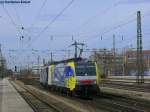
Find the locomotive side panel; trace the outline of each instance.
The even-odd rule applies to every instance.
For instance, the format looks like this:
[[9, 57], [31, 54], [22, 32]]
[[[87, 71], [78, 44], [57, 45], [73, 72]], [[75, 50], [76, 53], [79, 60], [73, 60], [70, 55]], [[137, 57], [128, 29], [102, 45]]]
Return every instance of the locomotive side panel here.
[[48, 81], [48, 68], [47, 67], [43, 67], [40, 74], [40, 83], [44, 85], [47, 85]]
[[[75, 89], [76, 83], [76, 78], [75, 71], [74, 62], [70, 62], [68, 63], [64, 63], [58, 64], [52, 67], [49, 68], [51, 68], [49, 75], [49, 77], [52, 77], [48, 79], [50, 80], [51, 78], [51, 84], [59, 87], [63, 87], [69, 89], [71, 91], [73, 91]], [[51, 72], [52, 71], [54, 72]], [[49, 84], [50, 86], [50, 83]]]
[[66, 71], [65, 73], [67, 77], [65, 79], [67, 89], [68, 87], [70, 91], [73, 91], [75, 89], [76, 83], [76, 76], [75, 67], [75, 63], [73, 62], [69, 62], [68, 64], [67, 62]]
[[48, 85], [51, 86], [52, 84], [52, 80], [53, 78], [55, 65], [52, 65], [48, 66]]
[[55, 64], [54, 70], [52, 76], [52, 84], [59, 87], [65, 87], [65, 79], [64, 81], [65, 78], [64, 73], [65, 65], [63, 64], [57, 64], [56, 66]]

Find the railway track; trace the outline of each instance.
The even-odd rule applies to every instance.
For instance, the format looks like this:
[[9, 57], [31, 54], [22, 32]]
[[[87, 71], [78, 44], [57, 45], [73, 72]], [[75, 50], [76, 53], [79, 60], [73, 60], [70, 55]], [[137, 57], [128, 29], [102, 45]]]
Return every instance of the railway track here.
[[[20, 86], [19, 88], [18, 85], [12, 82], [11, 82], [12, 84], [21, 95], [32, 108], [35, 112], [78, 112], [70, 107], [67, 107], [67, 106], [57, 101], [52, 99], [53, 98], [49, 98], [48, 96], [45, 96], [39, 92], [34, 90], [34, 89], [21, 85], [23, 84], [19, 84]], [[72, 110], [74, 111], [71, 111]]]
[[[117, 95], [114, 95], [106, 93], [102, 93], [101, 95], [97, 96], [99, 98], [95, 98], [94, 102], [96, 102], [95, 105], [97, 105], [100, 107], [105, 109], [105, 108], [110, 111], [113, 112], [149, 112], [150, 110], [150, 106], [149, 108], [150, 102], [146, 101], [139, 100], [126, 97]], [[101, 105], [98, 105], [99, 103]]]
[[[81, 103], [83, 107], [84, 105], [89, 111], [90, 112], [150, 112], [150, 106], [149, 108], [150, 102], [141, 101], [125, 97], [114, 95], [106, 93], [101, 93], [100, 95], [96, 96], [91, 100], [92, 99], [82, 99], [78, 97], [68, 97], [64, 95], [62, 95], [56, 92], [51, 92], [47, 90], [44, 89], [38, 85], [37, 86], [35, 82], [34, 84], [36, 85], [32, 85], [34, 87], [46, 92], [54, 94], [59, 97], [60, 96], [65, 97], [63, 98], [69, 99], [75, 101], [77, 102], [75, 103]], [[29, 83], [31, 84], [31, 82]], [[73, 110], [72, 112], [74, 112]]]
[[150, 84], [148, 85], [140, 85], [134, 84], [120, 83], [109, 82], [105, 82], [100, 86], [104, 87], [108, 87], [120, 89], [130, 90], [134, 91], [143, 92], [148, 92], [149, 94], [150, 90]]
[[32, 94], [34, 93], [30, 91], [24, 87], [21, 88], [19, 87], [15, 84], [11, 82], [11, 83], [19, 93], [31, 107], [34, 111], [35, 112], [62, 112], [55, 107], [56, 106], [50, 105], [44, 101], [42, 101], [44, 100], [38, 97], [34, 94]]

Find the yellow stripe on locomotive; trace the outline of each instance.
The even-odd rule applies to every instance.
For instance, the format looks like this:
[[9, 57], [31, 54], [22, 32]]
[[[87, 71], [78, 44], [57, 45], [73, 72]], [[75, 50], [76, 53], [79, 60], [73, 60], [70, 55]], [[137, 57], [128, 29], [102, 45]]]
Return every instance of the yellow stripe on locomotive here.
[[[95, 87], [99, 88], [100, 80], [100, 69], [98, 64], [97, 63], [80, 61], [78, 62], [74, 61], [70, 61], [68, 62], [56, 64], [53, 64], [49, 66], [48, 67], [48, 80], [47, 84], [50, 86], [55, 86], [59, 87], [66, 88], [70, 91], [76, 91], [85, 90], [82, 88], [88, 87], [92, 87], [89, 89], [93, 89]], [[42, 81], [46, 81], [45, 79]]]
[[66, 66], [69, 66], [73, 71], [73, 75], [69, 77], [68, 78], [66, 84], [67, 82], [67, 88], [69, 88], [71, 92], [72, 91], [75, 89], [76, 83], [76, 76], [75, 67], [75, 63], [74, 62], [70, 62], [66, 64], [68, 65]]

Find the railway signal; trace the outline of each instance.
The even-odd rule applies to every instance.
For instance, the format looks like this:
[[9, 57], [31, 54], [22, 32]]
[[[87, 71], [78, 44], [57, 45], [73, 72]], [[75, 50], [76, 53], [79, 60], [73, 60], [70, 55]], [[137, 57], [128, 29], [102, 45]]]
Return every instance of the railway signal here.
[[15, 72], [17, 72], [17, 66], [15, 66]]

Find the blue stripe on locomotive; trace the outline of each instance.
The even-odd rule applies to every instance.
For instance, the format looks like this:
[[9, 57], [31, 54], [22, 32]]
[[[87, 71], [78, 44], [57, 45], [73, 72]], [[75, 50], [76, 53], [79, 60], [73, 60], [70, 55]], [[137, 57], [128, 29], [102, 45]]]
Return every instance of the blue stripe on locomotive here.
[[66, 79], [67, 78], [71, 76], [72, 78], [74, 75], [74, 71], [72, 67], [68, 66], [66, 66], [64, 71], [64, 75]]
[[68, 66], [66, 66], [62, 69], [64, 70], [62, 71], [59, 70], [63, 68], [57, 67], [55, 67], [54, 72], [54, 79], [53, 80], [56, 85], [65, 86], [66, 85], [65, 82], [65, 78], [67, 78], [75, 76], [75, 74], [73, 73], [75, 73], [72, 67]]

